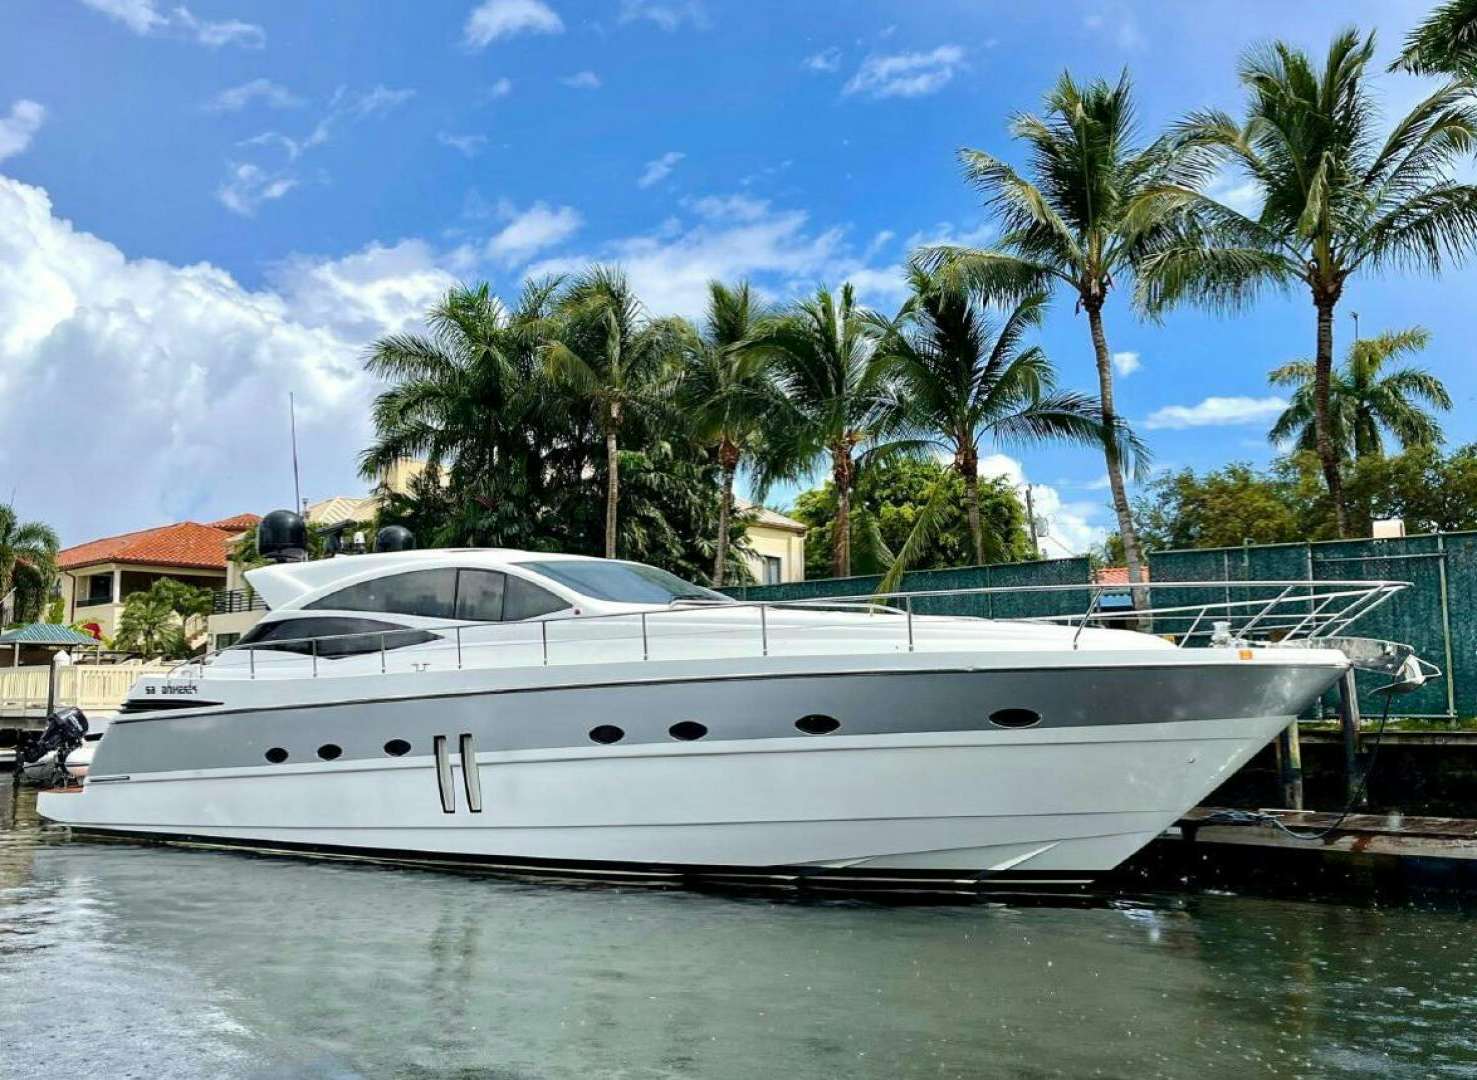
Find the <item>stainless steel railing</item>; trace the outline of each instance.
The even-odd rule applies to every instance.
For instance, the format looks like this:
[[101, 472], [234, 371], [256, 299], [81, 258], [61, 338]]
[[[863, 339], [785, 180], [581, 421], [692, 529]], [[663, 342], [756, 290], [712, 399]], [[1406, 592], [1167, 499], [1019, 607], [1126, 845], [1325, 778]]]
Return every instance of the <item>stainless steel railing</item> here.
[[[1140, 585], [1079, 584], [934, 590], [785, 601], [741, 601], [539, 619], [520, 623], [462, 623], [232, 645], [221, 652], [248, 653], [248, 677], [256, 678], [260, 666], [285, 675], [304, 675], [274, 665], [306, 662], [310, 676], [318, 677], [322, 661], [378, 653], [381, 673], [390, 673], [389, 655], [408, 635], [450, 637], [457, 669], [464, 667], [464, 637], [470, 632], [491, 628], [538, 627], [528, 638], [478, 642], [504, 649], [527, 647], [533, 664], [551, 664], [551, 627], [556, 628], [555, 646], [564, 647], [623, 641], [614, 634], [578, 635], [584, 627], [630, 624], [627, 638], [645, 662], [653, 659], [653, 623], [678, 627], [676, 633], [657, 637], [683, 639], [684, 624], [710, 619], [702, 628], [703, 638], [748, 639], [751, 651], [722, 654], [774, 656], [775, 634], [804, 636], [822, 630], [891, 627], [896, 619], [896, 636], [878, 635], [866, 639], [879, 646], [915, 652], [920, 646], [920, 631], [946, 636], [947, 620], [969, 616], [915, 611], [921, 602], [934, 607], [973, 598], [1004, 597], [1015, 599], [1081, 593], [1089, 600], [1078, 613], [1009, 616], [992, 621], [1061, 624], [1074, 628], [1071, 646], [1079, 649], [1083, 630], [1090, 626], [1132, 629], [1163, 636], [1182, 646], [1210, 643], [1267, 643], [1337, 636], [1411, 584], [1397, 581], [1255, 581], [1231, 582], [1158, 582]], [[847, 617], [836, 622], [773, 623], [770, 615], [790, 612], [833, 613]], [[220, 653], [211, 653], [173, 669], [171, 675], [202, 674]], [[1131, 598], [1133, 593], [1147, 594], [1151, 602], [1145, 607], [1106, 607], [1105, 598]], [[754, 610], [753, 624], [715, 623], [713, 614]], [[1159, 605], [1155, 594], [1168, 594], [1185, 602]], [[858, 614], [878, 619], [880, 623], [857, 623]], [[424, 657], [437, 647], [416, 650], [412, 657]], [[1187, 592], [1222, 594], [1208, 599]], [[1238, 597], [1247, 592], [1265, 592], [1271, 595]]]

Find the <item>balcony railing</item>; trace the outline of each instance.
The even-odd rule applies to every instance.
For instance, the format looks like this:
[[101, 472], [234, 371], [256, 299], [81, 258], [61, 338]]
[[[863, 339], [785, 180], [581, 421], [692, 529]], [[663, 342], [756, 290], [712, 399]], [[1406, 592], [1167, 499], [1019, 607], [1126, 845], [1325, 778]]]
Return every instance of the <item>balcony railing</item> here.
[[250, 589], [226, 589], [214, 591], [212, 597], [212, 614], [229, 614], [268, 610], [268, 606], [261, 595]]

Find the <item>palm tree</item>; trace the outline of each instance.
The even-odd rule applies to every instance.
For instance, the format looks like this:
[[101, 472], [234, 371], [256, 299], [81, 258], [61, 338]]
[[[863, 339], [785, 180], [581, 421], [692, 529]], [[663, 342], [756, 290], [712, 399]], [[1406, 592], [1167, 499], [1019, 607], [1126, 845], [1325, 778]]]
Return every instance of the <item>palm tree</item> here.
[[1102, 446], [1101, 417], [1096, 401], [1081, 394], [1053, 392], [1055, 372], [1041, 346], [1023, 344], [1027, 334], [1041, 325], [1048, 298], [1037, 291], [1016, 303], [1003, 305], [997, 320], [985, 295], [946, 287], [936, 275], [916, 265], [909, 270], [911, 297], [896, 320], [886, 350], [896, 357], [906, 423], [929, 442], [952, 456], [952, 464], [963, 480], [968, 521], [976, 564], [985, 563], [985, 541], [981, 525], [978, 465], [980, 441], [987, 435], [1000, 442], [1023, 444], [1062, 438]]
[[925, 266], [943, 271], [949, 280], [986, 289], [991, 295], [1025, 294], [1058, 282], [1070, 288], [1087, 317], [1096, 363], [1103, 449], [1114, 508], [1131, 582], [1143, 581], [1141, 553], [1125, 489], [1123, 448], [1115, 400], [1110, 352], [1102, 312], [1116, 281], [1135, 272], [1137, 260], [1170, 226], [1178, 208], [1158, 194], [1166, 186], [1195, 188], [1204, 178], [1203, 156], [1192, 146], [1177, 148], [1162, 138], [1147, 145], [1138, 144], [1130, 83], [1125, 73], [1115, 85], [1099, 80], [1081, 86], [1066, 72], [1045, 99], [1045, 116], [1019, 115], [1012, 122], [1011, 133], [1028, 144], [1031, 179], [984, 151], [967, 149], [960, 152], [967, 178], [982, 191], [1004, 230], [997, 249], [985, 251], [942, 246], [924, 253]]
[[756, 488], [761, 495], [775, 478], [805, 471], [820, 458], [828, 460], [837, 501], [837, 515], [833, 532], [832, 571], [837, 578], [851, 574], [851, 498], [860, 470], [867, 462], [908, 448], [908, 443], [888, 438], [896, 433], [898, 412], [890, 383], [895, 358], [877, 348], [879, 336], [876, 317], [856, 305], [854, 289], [847, 283], [838, 297], [822, 286], [811, 297], [800, 302], [754, 341], [756, 350], [771, 360], [774, 377], [782, 396], [768, 418], [766, 455], [756, 468]]
[[21, 522], [12, 506], [0, 504], [0, 609], [4, 608], [4, 601], [12, 589], [16, 589], [15, 611], [19, 622], [37, 614], [56, 574], [55, 562], [59, 544], [57, 534], [48, 526], [39, 522]]
[[373, 480], [397, 460], [408, 457], [426, 458], [434, 465], [453, 465], [460, 482], [480, 491], [495, 480], [508, 484], [508, 469], [517, 469], [526, 490], [539, 491], [545, 480], [544, 463], [537, 453], [529, 454], [528, 434], [536, 419], [557, 407], [535, 353], [541, 329], [547, 322], [559, 281], [552, 279], [528, 283], [516, 308], [510, 313], [486, 285], [454, 289], [425, 316], [430, 334], [396, 333], [376, 340], [364, 360], [370, 374], [393, 383], [372, 404], [376, 439], [360, 458], [361, 475]]
[[746, 281], [732, 288], [715, 281], [709, 283], [709, 303], [703, 331], [692, 343], [682, 376], [684, 410], [700, 444], [716, 448], [721, 477], [721, 491], [712, 581], [715, 588], [724, 585], [734, 504], [733, 489], [736, 472], [745, 455], [754, 451], [776, 403], [774, 387], [764, 369], [763, 357], [752, 344], [767, 315], [754, 298]]
[[1434, 11], [1425, 21], [1407, 36], [1402, 52], [1392, 68], [1423, 75], [1445, 75], [1477, 80], [1477, 0], [1449, 0]]
[[561, 300], [555, 338], [543, 347], [546, 369], [556, 382], [589, 406], [603, 437], [606, 451], [606, 500], [604, 530], [604, 557], [616, 557], [619, 489], [619, 440], [622, 429], [634, 414], [661, 415], [670, 411], [671, 393], [675, 384], [675, 359], [692, 329], [680, 320], [650, 318], [620, 269], [595, 266], [573, 282]]
[[[1329, 392], [1329, 433], [1342, 459], [1363, 460], [1383, 455], [1382, 427], [1392, 433], [1403, 449], [1438, 445], [1444, 440], [1438, 421], [1420, 402], [1448, 411], [1453, 402], [1439, 378], [1416, 367], [1402, 367], [1386, 372], [1384, 367], [1397, 358], [1414, 354], [1429, 344], [1428, 330], [1417, 327], [1354, 341], [1343, 367], [1331, 373]], [[1280, 366], [1268, 377], [1274, 385], [1296, 387], [1289, 406], [1279, 417], [1268, 436], [1276, 443], [1293, 442], [1300, 451], [1316, 448], [1316, 429], [1313, 393], [1316, 375], [1315, 364], [1302, 359]]]
[[1249, 52], [1242, 60], [1241, 78], [1250, 98], [1245, 124], [1215, 110], [1190, 115], [1177, 129], [1180, 144], [1213, 151], [1248, 175], [1263, 198], [1259, 212], [1247, 215], [1186, 187], [1165, 193], [1195, 216], [1189, 228], [1143, 261], [1138, 278], [1140, 303], [1158, 313], [1187, 298], [1224, 310], [1239, 310], [1267, 286], [1289, 289], [1299, 284], [1309, 291], [1317, 321], [1312, 403], [1316, 446], [1340, 535], [1347, 531], [1339, 458], [1330, 412], [1335, 312], [1349, 279], [1359, 271], [1410, 268], [1436, 273], [1477, 244], [1477, 187], [1453, 180], [1453, 164], [1477, 144], [1477, 111], [1467, 86], [1457, 81], [1437, 89], [1396, 122], [1384, 139], [1378, 138], [1376, 99], [1366, 74], [1375, 41], [1351, 29], [1336, 36], [1320, 69], [1306, 53], [1281, 42]]

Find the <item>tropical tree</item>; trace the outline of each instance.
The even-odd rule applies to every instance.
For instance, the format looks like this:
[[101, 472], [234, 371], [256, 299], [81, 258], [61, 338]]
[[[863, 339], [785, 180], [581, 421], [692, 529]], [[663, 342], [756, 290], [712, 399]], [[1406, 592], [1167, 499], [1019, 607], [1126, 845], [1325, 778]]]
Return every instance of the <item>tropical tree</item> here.
[[44, 606], [46, 595], [56, 577], [56, 559], [59, 543], [56, 533], [42, 522], [22, 522], [12, 506], [0, 504], [0, 607], [13, 588], [16, 593], [13, 609], [19, 622], [34, 619]]
[[[360, 457], [361, 475], [372, 480], [402, 457], [425, 458], [438, 470], [446, 467], [457, 489], [488, 505], [537, 503], [550, 484], [558, 484], [583, 463], [558, 462], [545, 452], [555, 430], [577, 443], [579, 423], [545, 377], [537, 350], [552, 315], [558, 279], [529, 282], [514, 309], [508, 310], [486, 285], [453, 289], [424, 317], [428, 332], [391, 334], [375, 341], [364, 360], [368, 372], [391, 384], [373, 403], [376, 438]], [[486, 535], [483, 541], [515, 544], [524, 538], [517, 535]]]
[[896, 359], [903, 423], [925, 441], [951, 456], [952, 466], [962, 479], [974, 562], [985, 563], [986, 543], [980, 521], [979, 443], [987, 437], [1000, 444], [1021, 446], [1060, 439], [1102, 446], [1101, 416], [1096, 400], [1084, 395], [1054, 391], [1055, 371], [1041, 346], [1025, 344], [1026, 336], [1041, 325], [1047, 303], [1046, 293], [1036, 292], [1013, 304], [994, 305], [976, 290], [954, 288], [920, 266], [909, 268], [910, 297], [891, 327], [885, 350]]
[[192, 640], [202, 632], [205, 620], [211, 609], [211, 591], [168, 578], [158, 578], [147, 588], [131, 594], [126, 598], [113, 641], [114, 647], [141, 654], [146, 657], [183, 658], [193, 651]]
[[556, 383], [588, 406], [604, 440], [606, 475], [604, 557], [615, 558], [617, 550], [620, 434], [631, 419], [647, 419], [669, 410], [677, 374], [675, 360], [692, 330], [679, 319], [651, 319], [620, 269], [596, 266], [574, 281], [561, 299], [552, 339], [542, 347], [547, 371]]
[[1045, 98], [1044, 116], [1020, 115], [1013, 120], [1010, 132], [1028, 145], [1029, 178], [984, 150], [964, 149], [960, 154], [968, 180], [981, 190], [1003, 229], [997, 249], [981, 251], [941, 245], [924, 252], [925, 265], [942, 271], [948, 279], [999, 295], [1014, 290], [1024, 294], [1059, 282], [1075, 294], [1078, 310], [1086, 313], [1098, 378], [1101, 441], [1113, 503], [1131, 582], [1143, 581], [1141, 549], [1135, 534], [1124, 479], [1124, 444], [1115, 401], [1112, 362], [1102, 313], [1115, 283], [1135, 273], [1140, 256], [1167, 233], [1180, 209], [1159, 194], [1166, 187], [1195, 189], [1205, 178], [1205, 157], [1193, 145], [1178, 146], [1162, 138], [1144, 145], [1138, 141], [1131, 87], [1126, 73], [1114, 85], [1100, 80], [1081, 86], [1066, 72]]
[[[1440, 444], [1444, 438], [1438, 421], [1421, 403], [1446, 411], [1453, 406], [1449, 395], [1439, 378], [1420, 368], [1405, 366], [1388, 371], [1385, 367], [1397, 358], [1414, 354], [1429, 344], [1430, 331], [1417, 327], [1354, 341], [1344, 365], [1329, 376], [1329, 434], [1342, 460], [1375, 458], [1383, 454], [1382, 428], [1392, 433], [1403, 449]], [[1279, 417], [1268, 435], [1274, 443], [1293, 443], [1299, 450], [1316, 450], [1315, 363], [1300, 359], [1277, 368], [1268, 376], [1273, 385], [1295, 387], [1289, 406]]]
[[851, 576], [851, 501], [860, 470], [870, 462], [921, 445], [898, 438], [899, 415], [892, 381], [894, 358], [878, 348], [880, 333], [875, 315], [857, 306], [853, 286], [846, 284], [838, 297], [825, 287], [795, 305], [755, 341], [755, 349], [771, 360], [773, 376], [782, 395], [769, 414], [766, 457], [756, 470], [756, 488], [761, 497], [771, 482], [780, 476], [801, 474], [823, 458], [829, 463], [837, 504], [832, 547], [832, 574], [837, 577]]
[[1391, 67], [1423, 75], [1445, 75], [1477, 80], [1477, 0], [1449, 0], [1433, 11], [1428, 18], [1407, 36], [1402, 53]]
[[709, 283], [709, 303], [701, 334], [691, 340], [682, 374], [684, 412], [700, 444], [715, 447], [722, 480], [712, 578], [715, 587], [724, 585], [734, 507], [733, 491], [736, 473], [745, 456], [755, 454], [776, 400], [774, 384], [768, 378], [762, 353], [753, 346], [767, 314], [755, 299], [747, 281], [731, 288], [715, 281]]
[[1242, 59], [1241, 80], [1250, 97], [1244, 124], [1217, 110], [1191, 114], [1177, 128], [1178, 143], [1214, 153], [1246, 174], [1261, 196], [1260, 210], [1246, 214], [1187, 186], [1159, 193], [1192, 214], [1186, 227], [1142, 262], [1138, 279], [1140, 303], [1156, 313], [1189, 299], [1223, 310], [1241, 309], [1266, 287], [1308, 289], [1317, 323], [1312, 390], [1316, 448], [1341, 535], [1346, 529], [1340, 456], [1330, 413], [1335, 313], [1349, 279], [1359, 271], [1410, 268], [1436, 273], [1477, 244], [1477, 186], [1455, 181], [1452, 167], [1477, 144], [1477, 108], [1466, 85], [1455, 81], [1437, 89], [1397, 121], [1382, 140], [1378, 134], [1378, 114], [1367, 70], [1376, 43], [1351, 28], [1335, 37], [1320, 67], [1303, 51], [1281, 42], [1253, 50]]

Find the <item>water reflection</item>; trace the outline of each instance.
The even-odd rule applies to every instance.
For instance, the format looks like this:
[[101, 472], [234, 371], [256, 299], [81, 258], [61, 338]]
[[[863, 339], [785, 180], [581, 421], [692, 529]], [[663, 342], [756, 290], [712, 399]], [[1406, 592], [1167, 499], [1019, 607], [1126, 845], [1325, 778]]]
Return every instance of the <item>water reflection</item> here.
[[74, 842], [37, 824], [29, 794], [12, 804], [0, 793], [0, 1061], [10, 1075], [230, 1076], [703, 1077], [1186, 1077], [1477, 1075], [1477, 1042], [1470, 1033], [1477, 981], [1470, 920], [1460, 915], [1359, 909], [1213, 897], [1193, 899], [1183, 910], [1019, 909], [985, 906], [900, 909], [850, 903], [781, 904], [692, 894], [514, 884], [473, 876], [143, 846]]

